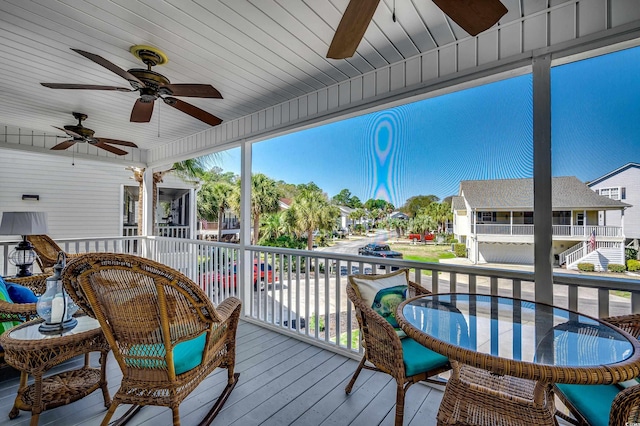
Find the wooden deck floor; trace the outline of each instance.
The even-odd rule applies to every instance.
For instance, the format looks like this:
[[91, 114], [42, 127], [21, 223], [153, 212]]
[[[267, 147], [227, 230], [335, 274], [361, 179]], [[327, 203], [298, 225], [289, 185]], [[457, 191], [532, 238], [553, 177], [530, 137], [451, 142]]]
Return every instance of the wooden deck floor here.
[[[213, 425], [393, 425], [395, 410], [395, 382], [388, 375], [363, 370], [350, 396], [345, 395], [344, 389], [358, 363], [354, 360], [246, 322], [241, 322], [238, 331], [236, 369], [241, 375], [238, 383]], [[41, 413], [39, 425], [99, 425], [105, 413], [101, 392], [97, 391], [80, 401]], [[226, 384], [226, 370], [216, 370], [180, 405], [182, 426], [195, 425], [202, 419]], [[435, 417], [442, 397], [441, 389], [419, 384], [409, 389], [405, 405], [405, 425], [436, 425]], [[20, 378], [6, 367], [0, 371], [0, 425], [25, 426], [29, 424], [30, 412], [23, 412], [14, 420], [8, 419]], [[158, 426], [171, 424], [170, 409], [157, 407], [144, 407], [129, 424], [136, 425]], [[117, 390], [122, 375], [114, 359], [108, 361], [108, 378], [111, 395]], [[82, 358], [73, 360], [58, 369], [66, 369], [82, 363]], [[129, 407], [123, 405], [116, 413], [115, 419]], [[91, 361], [97, 365], [97, 354]]]

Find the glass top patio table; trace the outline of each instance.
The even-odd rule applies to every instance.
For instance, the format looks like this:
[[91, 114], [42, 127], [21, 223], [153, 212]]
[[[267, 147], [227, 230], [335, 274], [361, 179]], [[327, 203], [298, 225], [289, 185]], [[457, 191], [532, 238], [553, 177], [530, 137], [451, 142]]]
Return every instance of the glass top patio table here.
[[[637, 340], [626, 332], [597, 319], [564, 309], [540, 303], [498, 296], [457, 293], [421, 296], [405, 301], [399, 306], [397, 314], [399, 323], [406, 334], [427, 347], [456, 361], [497, 374], [547, 382], [574, 383], [597, 383], [608, 384], [630, 379], [640, 374], [640, 346]], [[454, 322], [463, 325], [461, 333], [451, 333], [458, 328], [448, 326]]]

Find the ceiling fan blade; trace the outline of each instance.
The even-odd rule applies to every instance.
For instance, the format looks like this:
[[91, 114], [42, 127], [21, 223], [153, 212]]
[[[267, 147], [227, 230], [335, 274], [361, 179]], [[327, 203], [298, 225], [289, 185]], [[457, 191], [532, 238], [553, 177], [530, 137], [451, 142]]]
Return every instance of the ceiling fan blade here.
[[507, 13], [508, 9], [498, 0], [432, 0], [442, 11], [467, 32], [471, 35], [474, 36], [489, 28], [499, 21], [500, 18]]
[[172, 97], [167, 97], [162, 99], [165, 103], [191, 116], [212, 126], [219, 125], [223, 120], [195, 106], [188, 103]]
[[138, 99], [135, 104], [132, 110], [130, 120], [132, 122], [149, 122], [151, 118], [153, 111], [154, 106], [154, 102], [144, 102], [140, 99]]
[[114, 73], [131, 82], [134, 82], [140, 86], [138, 87], [146, 87], [144, 83], [132, 74], [98, 55], [74, 48], [70, 49], [76, 52], [98, 64], [106, 68]]
[[51, 126], [53, 127], [64, 132], [68, 135], [73, 137], [82, 138], [83, 138], [83, 136], [77, 133], [67, 129], [62, 128], [55, 126]]
[[195, 97], [206, 98], [214, 98], [221, 99], [223, 98], [219, 91], [212, 86], [208, 84], [167, 84], [163, 86], [171, 90], [173, 96]]
[[344, 59], [353, 56], [372, 18], [380, 0], [351, 0], [348, 5], [339, 24], [328, 51], [327, 58], [336, 59]]
[[73, 140], [66, 140], [52, 147], [51, 150], [64, 150], [74, 145], [77, 141]]
[[131, 142], [119, 140], [104, 138], [94, 138], [97, 142], [111, 144], [126, 146], [137, 148], [137, 145]]
[[46, 83], [45, 83], [40, 83], [41, 85], [49, 88], [58, 89], [66, 89], [101, 90], [107, 90], [124, 92], [128, 92], [135, 91], [135, 89], [126, 88], [122, 87], [111, 86], [95, 85], [73, 84]]
[[106, 150], [114, 154], [119, 155], [124, 155], [128, 154], [128, 152], [112, 146], [105, 144], [100, 141], [99, 141], [95, 143], [92, 143], [93, 146]]

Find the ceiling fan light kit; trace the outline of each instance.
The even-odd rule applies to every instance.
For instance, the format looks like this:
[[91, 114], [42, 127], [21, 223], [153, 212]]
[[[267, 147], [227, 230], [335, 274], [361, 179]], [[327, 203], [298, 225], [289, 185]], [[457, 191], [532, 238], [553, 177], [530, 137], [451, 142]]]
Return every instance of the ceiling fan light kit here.
[[220, 124], [223, 120], [207, 112], [184, 101], [172, 97], [172, 96], [223, 99], [219, 91], [209, 84], [172, 84], [168, 78], [152, 69], [155, 65], [162, 65], [168, 62], [168, 56], [155, 47], [144, 45], [133, 45], [128, 51], [145, 64], [147, 68], [134, 68], [126, 71], [102, 57], [98, 55], [78, 49], [71, 50], [100, 65], [123, 78], [129, 82], [131, 89], [123, 87], [75, 84], [47, 83], [40, 83], [46, 87], [56, 89], [105, 90], [124, 92], [131, 92], [138, 91], [140, 95], [135, 103], [130, 116], [130, 121], [143, 123], [150, 122], [153, 111], [154, 102], [160, 97], [166, 104], [212, 126]]

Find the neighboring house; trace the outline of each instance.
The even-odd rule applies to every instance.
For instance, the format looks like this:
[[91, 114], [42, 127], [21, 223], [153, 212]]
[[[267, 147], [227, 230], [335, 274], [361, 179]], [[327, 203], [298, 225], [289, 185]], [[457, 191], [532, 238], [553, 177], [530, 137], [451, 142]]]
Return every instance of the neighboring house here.
[[[455, 238], [466, 244], [469, 259], [474, 263], [495, 263], [534, 264], [533, 179], [507, 179], [499, 180], [461, 181], [459, 195], [452, 199]], [[597, 194], [575, 177], [557, 177], [552, 179], [553, 233], [553, 251], [556, 265], [565, 265], [570, 269], [576, 269], [579, 262], [593, 263], [597, 270], [605, 270], [609, 263], [624, 264], [624, 211], [628, 204]], [[621, 218], [621, 223], [614, 225], [600, 225], [598, 215], [600, 211], [617, 211]], [[595, 233], [594, 245], [589, 242], [591, 233]]]
[[[637, 247], [640, 240], [640, 163], [629, 163], [600, 177], [588, 183], [589, 187], [599, 194], [632, 205], [624, 210], [624, 232], [627, 240], [626, 243], [630, 243]], [[603, 211], [599, 213], [599, 225], [620, 225], [622, 218], [620, 211], [615, 210], [613, 211]]]
[[408, 220], [409, 218], [409, 216], [402, 212], [398, 211], [395, 211], [390, 214], [390, 218], [394, 219], [395, 218], [401, 220]]
[[354, 225], [354, 220], [349, 218], [349, 215], [355, 210], [351, 208], [346, 206], [337, 206], [340, 211], [340, 215], [338, 219], [338, 229], [348, 230], [352, 229], [353, 223]]

